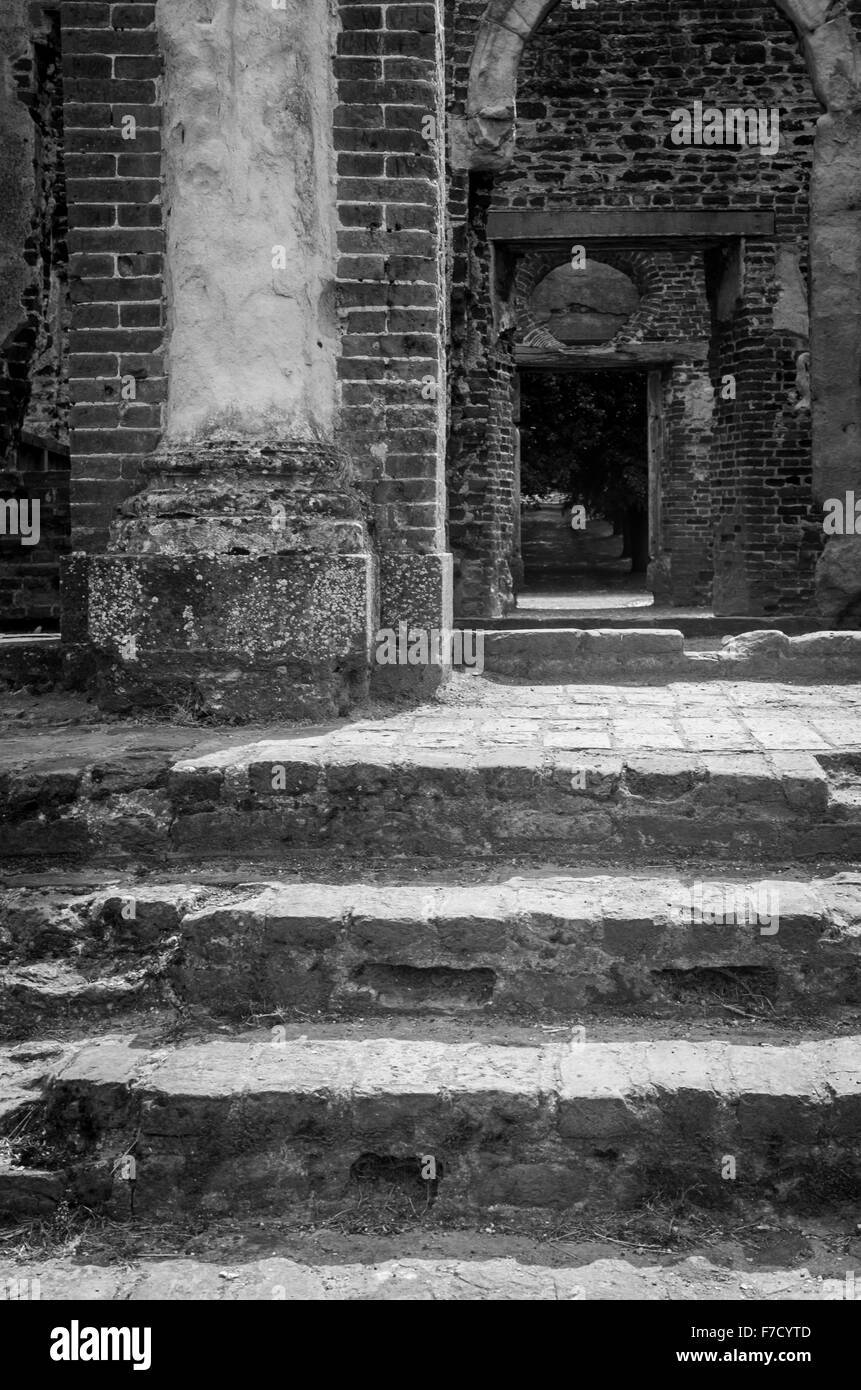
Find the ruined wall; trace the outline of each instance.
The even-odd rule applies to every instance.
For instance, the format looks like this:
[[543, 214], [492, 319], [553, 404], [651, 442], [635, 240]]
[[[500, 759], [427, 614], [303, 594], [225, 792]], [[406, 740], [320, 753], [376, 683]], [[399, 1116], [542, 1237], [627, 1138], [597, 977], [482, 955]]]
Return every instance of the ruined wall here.
[[444, 551], [444, 495], [442, 457], [445, 425], [445, 353], [443, 113], [442, 28], [438, 3], [370, 5], [340, 0], [336, 66], [338, 102], [333, 126], [338, 178], [338, 309], [341, 332], [339, 437], [350, 451], [371, 501], [381, 560], [381, 624], [392, 627], [411, 613], [436, 626], [449, 605], [449, 567]]
[[[749, 249], [744, 291], [710, 331], [714, 335], [708, 371], [695, 383], [689, 369], [684, 390], [668, 390], [669, 436], [687, 456], [687, 477], [678, 452], [672, 486], [664, 492], [665, 543], [672, 551], [676, 602], [708, 602], [710, 588], [702, 557], [714, 538], [718, 601], [725, 611], [788, 611], [810, 603], [817, 542], [812, 499], [809, 410], [796, 391], [798, 359], [807, 347], [804, 323], [773, 319], [776, 304], [801, 286], [806, 294], [808, 200], [814, 128], [821, 109], [812, 89], [796, 34], [770, 0], [733, 0], [679, 8], [669, 1], [612, 0], [580, 10], [559, 4], [529, 40], [521, 58], [517, 88], [517, 141], [512, 160], [492, 173], [451, 172], [451, 197], [464, 205], [469, 180], [492, 180], [492, 208], [726, 208], [775, 212], [776, 244]], [[461, 214], [451, 229], [452, 300], [464, 323], [451, 363], [454, 410], [478, 406], [486, 399], [485, 358], [495, 351], [481, 283], [469, 270], [491, 254], [478, 246], [482, 231]], [[697, 100], [707, 105], [779, 108], [781, 143], [773, 156], [749, 149], [678, 148], [670, 142], [671, 112]], [[469, 67], [484, 3], [448, 0], [448, 104], [457, 164], [459, 129], [466, 112]], [[462, 532], [460, 502], [452, 495], [450, 521], [457, 572], [492, 563], [506, 544], [490, 515], [483, 521], [474, 506], [468, 536]], [[466, 497], [473, 476], [492, 491], [490, 457], [484, 450], [457, 441], [454, 430], [448, 469]], [[664, 325], [667, 338], [680, 337], [684, 300], [668, 286], [680, 323]], [[721, 400], [720, 385], [728, 372], [738, 377], [736, 401]], [[680, 415], [683, 394], [692, 413], [690, 447]], [[701, 416], [705, 409], [713, 416], [704, 436]], [[480, 594], [464, 600], [482, 612]], [[697, 252], [700, 280], [706, 275], [702, 252]]]
[[[796, 35], [771, 0], [703, 0], [680, 9], [675, 0], [602, 0], [580, 12], [561, 2], [526, 45], [518, 72], [517, 143], [513, 164], [496, 176], [494, 203], [499, 206], [567, 206], [575, 195], [577, 207], [696, 207], [775, 208], [779, 238], [806, 238], [809, 179], [815, 121], [820, 113]], [[697, 98], [706, 106], [780, 107], [780, 149], [764, 157], [757, 149], [681, 148], [670, 143], [670, 113], [676, 108], [691, 108]]]
[[[715, 390], [714, 428], [709, 457], [714, 534], [714, 604], [717, 612], [774, 613], [800, 611], [811, 604], [814, 568], [821, 548], [821, 518], [813, 496], [810, 397], [803, 380], [809, 356], [807, 289], [802, 270], [802, 252], [790, 244], [747, 243], [739, 269], [741, 280], [726, 302], [719, 285], [715, 290], [715, 330], [712, 342], [711, 371]], [[721, 387], [727, 373], [735, 380], [735, 399], [727, 399]]]
[[0, 18], [0, 498], [15, 502], [20, 514], [0, 537], [0, 627], [10, 631], [59, 626], [59, 558], [68, 548], [68, 391], [63, 358], [68, 326], [65, 201], [58, 7], [9, 0]]

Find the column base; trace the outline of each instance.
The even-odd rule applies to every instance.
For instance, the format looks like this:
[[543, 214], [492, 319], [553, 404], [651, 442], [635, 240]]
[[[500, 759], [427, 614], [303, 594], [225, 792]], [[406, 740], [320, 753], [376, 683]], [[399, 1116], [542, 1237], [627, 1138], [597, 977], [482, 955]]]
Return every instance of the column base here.
[[147, 707], [235, 723], [281, 718], [321, 720], [344, 714], [368, 695], [377, 590], [377, 565], [372, 555], [302, 553], [245, 555], [72, 555], [63, 566], [64, 638], [72, 681], [89, 689], [103, 709], [118, 711]]
[[232, 723], [278, 719], [326, 719], [343, 714], [367, 696], [378, 599], [378, 571], [367, 524], [367, 504], [356, 485], [349, 462], [325, 441], [276, 436], [244, 437], [222, 432], [203, 440], [165, 444], [142, 468], [142, 488], [119, 509], [106, 554], [72, 556], [64, 568], [64, 627], [72, 679], [89, 687], [102, 707], [113, 710], [155, 707]]

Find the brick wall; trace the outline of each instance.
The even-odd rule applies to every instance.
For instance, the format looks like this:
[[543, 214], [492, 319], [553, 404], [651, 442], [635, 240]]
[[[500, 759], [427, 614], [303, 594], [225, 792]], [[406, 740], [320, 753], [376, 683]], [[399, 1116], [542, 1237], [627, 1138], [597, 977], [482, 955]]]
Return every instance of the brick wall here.
[[[774, 209], [779, 246], [792, 246], [806, 270], [806, 208], [813, 124], [818, 111], [794, 34], [769, 0], [724, 0], [680, 9], [670, 0], [610, 0], [579, 12], [562, 3], [526, 48], [520, 72], [518, 149], [511, 167], [494, 175], [452, 172], [442, 188], [443, 32], [448, 113], [463, 114], [469, 61], [485, 0], [445, 0], [444, 30], [437, 0], [406, 4], [337, 0], [335, 151], [339, 210], [338, 309], [342, 332], [340, 441], [358, 466], [373, 509], [380, 550], [429, 554], [442, 546], [444, 501], [438, 482], [440, 443], [448, 403], [449, 538], [460, 559], [461, 611], [486, 612], [488, 593], [502, 607], [511, 602], [514, 525], [512, 328], [493, 323], [498, 272], [484, 229], [490, 207], [724, 207]], [[67, 0], [60, 4], [72, 318], [68, 342], [73, 460], [72, 521], [75, 548], [100, 550], [116, 507], [136, 485], [143, 461], [159, 442], [165, 393], [159, 60], [154, 5]], [[666, 408], [677, 451], [665, 500], [679, 573], [702, 592], [707, 523], [725, 549], [716, 561], [725, 588], [737, 572], [740, 554], [762, 612], [794, 607], [806, 595], [817, 542], [809, 526], [809, 416], [794, 392], [798, 335], [772, 329], [775, 246], [749, 252], [745, 297], [732, 317], [714, 325], [708, 375], [715, 390], [728, 370], [739, 377], [736, 403], [715, 402], [712, 436], [689, 435], [684, 419], [695, 363], [668, 385]], [[753, 151], [677, 150], [667, 139], [669, 112], [698, 98], [717, 104], [780, 106], [783, 146], [771, 160]], [[645, 339], [690, 336], [699, 311], [675, 276], [678, 263], [658, 257], [651, 264], [668, 277], [653, 294]], [[52, 403], [49, 372], [36, 389], [40, 416], [61, 418], [61, 392]]]
[[[59, 558], [68, 548], [68, 386], [65, 370], [68, 324], [66, 218], [59, 10], [53, 5], [32, 5], [18, 51], [7, 55], [15, 88], [9, 99], [20, 101], [31, 119], [32, 151], [25, 153], [9, 128], [4, 131], [12, 160], [24, 156], [27, 166], [14, 169], [15, 192], [33, 189], [24, 244], [4, 247], [4, 268], [20, 255], [25, 267], [18, 284], [23, 286], [17, 308], [8, 306], [17, 321], [0, 347], [0, 499], [26, 506], [26, 530], [34, 520], [33, 507], [38, 502], [38, 530], [33, 532], [34, 545], [17, 533], [0, 533], [0, 628], [10, 632], [59, 627]], [[10, 232], [17, 213], [12, 187], [3, 186], [4, 212]]]
[[164, 334], [159, 78], [160, 66], [153, 4], [114, 4], [89, 0], [64, 0], [62, 6], [65, 133], [72, 313], [69, 360], [72, 405], [72, 532], [74, 549], [103, 550], [115, 508], [134, 488], [143, 458], [156, 447], [160, 434], [165, 387], [162, 353]]
[[33, 522], [33, 502], [38, 500], [38, 544], [26, 546], [18, 536], [0, 535], [0, 609], [3, 631], [59, 631], [60, 607], [60, 559], [69, 551], [69, 450], [54, 439], [23, 430], [18, 436], [13, 465], [0, 475], [0, 497], [30, 504], [26, 514], [28, 525]]
[[356, 464], [373, 506], [377, 540], [381, 550], [431, 552], [442, 545], [443, 498], [439, 478], [444, 401], [444, 215], [442, 157], [443, 102], [441, 33], [436, 4], [370, 4], [339, 0], [340, 26], [335, 63], [338, 100], [334, 122], [338, 199], [338, 303], [341, 326], [341, 442]]
[[[526, 46], [519, 71], [517, 153], [512, 166], [495, 179], [494, 206], [570, 206], [574, 197], [578, 207], [723, 207], [775, 209], [779, 236], [806, 236], [808, 190], [815, 120], [820, 114], [795, 32], [771, 0], [724, 0], [686, 5], [681, 12], [676, 0], [604, 0], [580, 12], [560, 3]], [[707, 105], [781, 108], [781, 144], [778, 154], [764, 158], [755, 150], [674, 147], [669, 138], [671, 111], [690, 107], [697, 98]], [[452, 93], [452, 111], [461, 111], [466, 89]]]

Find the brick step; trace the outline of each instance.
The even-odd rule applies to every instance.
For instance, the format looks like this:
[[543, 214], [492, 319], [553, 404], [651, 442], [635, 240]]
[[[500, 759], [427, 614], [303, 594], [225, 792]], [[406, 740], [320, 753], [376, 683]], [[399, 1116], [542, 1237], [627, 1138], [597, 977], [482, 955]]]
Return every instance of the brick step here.
[[526, 1263], [519, 1254], [486, 1259], [407, 1257], [368, 1260], [360, 1240], [352, 1256], [331, 1262], [274, 1257], [250, 1259], [233, 1257], [211, 1260], [188, 1258], [133, 1259], [126, 1254], [121, 1262], [93, 1264], [62, 1257], [4, 1261], [0, 1269], [0, 1301], [157, 1301], [168, 1300], [355, 1301], [503, 1301], [684, 1300], [855, 1301], [857, 1284], [852, 1271], [817, 1277], [806, 1268], [728, 1269], [700, 1255], [677, 1260], [671, 1265], [636, 1263], [620, 1258], [595, 1259], [586, 1246], [579, 1261], [577, 1248], [566, 1247], [564, 1263]]
[[0, 636], [0, 691], [26, 691], [31, 694], [48, 692], [61, 684], [62, 670], [62, 646], [58, 634], [30, 634], [15, 635], [3, 632]]
[[585, 863], [636, 865], [729, 859], [763, 865], [819, 860], [853, 864], [861, 841], [860, 754], [825, 752], [603, 752], [579, 745], [593, 736], [566, 727], [537, 744], [518, 731], [509, 746], [470, 747], [467, 735], [421, 736], [371, 723], [354, 729], [248, 743], [217, 740], [217, 749], [173, 761], [163, 755], [103, 754], [94, 767], [72, 758], [47, 763], [35, 760], [6, 772], [0, 790], [6, 824], [2, 844], [2, 862], [151, 864], [245, 856], [286, 866], [323, 862], [330, 868], [371, 858], [445, 862], [452, 855], [487, 860], [533, 856], [575, 870]]
[[197, 884], [151, 885], [131, 880], [84, 894], [53, 889], [6, 889], [0, 896], [7, 945], [0, 974], [0, 1011], [6, 1038], [69, 1017], [108, 1017], [119, 1009], [164, 1004], [236, 1020], [266, 1013], [459, 1014], [569, 1018], [588, 1013], [693, 1017], [824, 1015], [861, 1006], [861, 873], [845, 873], [807, 883], [785, 878], [684, 879], [665, 876], [527, 877], [478, 887], [274, 882], [219, 888]]
[[[50, 1218], [66, 1195], [66, 1185], [63, 1172], [24, 1167], [0, 1158], [0, 1220], [39, 1219]], [[0, 1299], [4, 1293], [0, 1287]]]
[[[278, 1030], [163, 1047], [148, 1047], [132, 1034], [74, 1048], [56, 1067], [39, 1116], [18, 1152], [18, 1163], [65, 1170], [76, 1199], [119, 1218], [135, 1215], [275, 1213], [313, 1199], [317, 1211], [335, 1211], [349, 1193], [384, 1183], [442, 1207], [451, 1218], [501, 1205], [514, 1208], [631, 1207], [657, 1194], [688, 1193], [694, 1203], [724, 1209], [742, 1200], [777, 1203], [788, 1210], [822, 1211], [861, 1197], [861, 1037], [852, 1036], [781, 1046], [659, 1040], [612, 1043], [568, 1042], [531, 1046], [499, 1046], [471, 1031], [463, 1041], [444, 1043], [416, 1038], [336, 1036], [310, 1026], [300, 1039]], [[3, 1123], [21, 1122], [14, 1109]]]
[[458, 638], [468, 663], [490, 675], [526, 680], [531, 684], [586, 681], [624, 676], [643, 681], [684, 680], [688, 681], [721, 680], [856, 681], [861, 673], [861, 631], [810, 631], [793, 637], [778, 629], [736, 632], [709, 649], [677, 627], [502, 627], [469, 629], [464, 626], [464, 636]]

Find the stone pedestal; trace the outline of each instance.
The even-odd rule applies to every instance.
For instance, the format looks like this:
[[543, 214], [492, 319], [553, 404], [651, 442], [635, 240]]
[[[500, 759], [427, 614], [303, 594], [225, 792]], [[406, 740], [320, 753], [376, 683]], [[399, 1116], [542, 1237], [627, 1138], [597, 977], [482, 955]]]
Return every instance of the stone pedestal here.
[[75, 555], [66, 567], [66, 639], [75, 673], [92, 687], [104, 708], [121, 709], [144, 705], [232, 722], [280, 717], [325, 719], [344, 712], [367, 694], [379, 605], [377, 565], [369, 539], [364, 502], [345, 463], [328, 445], [299, 441], [258, 442], [224, 437], [163, 450], [148, 463], [143, 489], [121, 511], [105, 555]]

